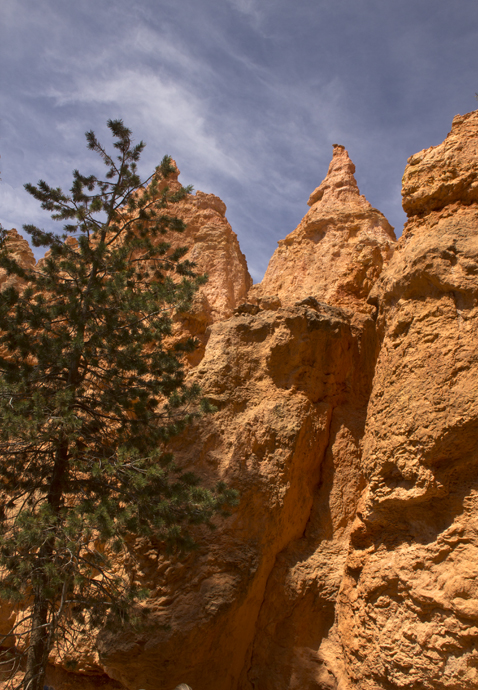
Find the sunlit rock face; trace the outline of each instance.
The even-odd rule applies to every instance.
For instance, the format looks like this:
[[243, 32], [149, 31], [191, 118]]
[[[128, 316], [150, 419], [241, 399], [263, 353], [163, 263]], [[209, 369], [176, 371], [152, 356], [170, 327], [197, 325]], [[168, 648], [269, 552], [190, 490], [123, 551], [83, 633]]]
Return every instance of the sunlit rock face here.
[[426, 149], [410, 157], [404, 174], [402, 191], [403, 207], [410, 217], [424, 216], [457, 203], [465, 207], [478, 202], [478, 158], [476, 132], [478, 119], [477, 110], [462, 116], [458, 115], [454, 118], [451, 131], [445, 140], [441, 145]]
[[410, 157], [403, 180], [403, 204], [410, 218], [392, 260], [370, 296], [379, 309], [379, 330], [383, 338], [368, 410], [362, 462], [368, 485], [360, 504], [340, 594], [337, 619], [347, 675], [352, 688], [413, 688], [470, 690], [478, 687], [478, 443], [478, 208], [477, 204], [478, 140], [478, 112], [455, 118], [451, 132], [442, 144]]
[[[192, 309], [189, 313], [178, 316], [176, 321], [175, 334], [180, 336], [191, 335], [199, 341], [199, 348], [188, 358], [191, 365], [197, 365], [202, 358], [209, 334], [208, 328], [215, 322], [230, 317], [237, 306], [245, 301], [247, 293], [252, 285], [252, 279], [248, 271], [246, 259], [240, 248], [237, 238], [225, 216], [226, 206], [222, 200], [213, 194], [198, 191], [194, 194], [189, 194], [181, 201], [170, 206], [170, 213], [182, 219], [187, 226], [183, 233], [168, 233], [167, 241], [171, 243], [171, 249], [184, 246], [190, 248], [183, 259], [194, 262], [196, 273], [209, 275], [207, 283], [201, 287], [195, 297]], [[177, 174], [172, 176], [168, 184], [172, 191], [180, 187]]]
[[[251, 689], [325, 687], [342, 673], [343, 657], [335, 625], [335, 600], [341, 584], [351, 528], [364, 484], [360, 444], [363, 435], [377, 349], [374, 309], [365, 299], [393, 252], [394, 234], [386, 219], [360, 195], [353, 175], [354, 167], [343, 147], [336, 147], [327, 178], [311, 197], [312, 209], [292, 236], [292, 251], [284, 265], [285, 281], [293, 279], [301, 253], [306, 253], [305, 270], [297, 291], [268, 282], [270, 267], [262, 284], [253, 288], [231, 318], [213, 323], [203, 359], [192, 375], [220, 411], [205, 420], [175, 446], [176, 458], [193, 466], [204, 478], [220, 477], [239, 489], [242, 501], [232, 516], [212, 536], [202, 533], [204, 549], [182, 565], [165, 562], [152, 552], [144, 556], [143, 583], [157, 593], [152, 603], [154, 636], [146, 641], [136, 635], [100, 635], [102, 669], [129, 688], [138, 680], [145, 689], [173, 687], [182, 680], [194, 688]], [[320, 240], [311, 239], [313, 222], [326, 220]], [[353, 290], [346, 287], [347, 266], [354, 268]]]
[[[36, 263], [33, 253], [28, 242], [18, 233], [16, 229], [12, 229], [7, 232], [6, 245], [9, 252], [12, 256], [22, 267], [26, 269], [34, 267]], [[11, 285], [20, 286], [23, 282], [16, 276], [8, 276], [5, 269], [0, 268], [0, 291]]]
[[392, 255], [395, 242], [394, 231], [382, 213], [373, 207], [359, 191], [354, 175], [355, 167], [343, 146], [334, 145], [333, 156], [326, 178], [311, 195], [308, 202], [310, 209], [296, 229], [281, 241], [270, 262], [262, 282], [254, 287], [249, 294], [249, 299], [255, 302], [274, 294], [286, 305], [311, 295], [329, 304], [360, 312], [371, 313], [372, 309], [367, 303], [367, 297], [375, 282]]
[[152, 548], [140, 553], [139, 580], [153, 592], [148, 635], [101, 633], [99, 639], [101, 668], [128, 688], [169, 690], [182, 681], [197, 689], [218, 688], [224, 689], [289, 687], [293, 673], [303, 673], [307, 649], [295, 650], [298, 634], [303, 647], [314, 644], [330, 624], [347, 548], [347, 526], [351, 524], [363, 481], [359, 461], [359, 440], [363, 432], [375, 347], [374, 322], [366, 316], [358, 322], [346, 312], [309, 298], [293, 306], [248, 313], [240, 309], [232, 318], [213, 324], [203, 360], [193, 371], [193, 376], [219, 411], [201, 422], [173, 447], [178, 462], [185, 462], [209, 482], [222, 478], [241, 492], [240, 504], [231, 517], [221, 522], [213, 533], [201, 533], [202, 549], [182, 563], [164, 561]]

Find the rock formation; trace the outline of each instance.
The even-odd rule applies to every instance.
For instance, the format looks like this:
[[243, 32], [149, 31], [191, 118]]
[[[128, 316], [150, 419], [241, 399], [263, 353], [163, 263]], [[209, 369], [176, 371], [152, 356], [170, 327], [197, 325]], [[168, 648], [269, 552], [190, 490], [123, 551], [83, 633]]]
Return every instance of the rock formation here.
[[[8, 233], [6, 242], [9, 250], [13, 257], [19, 264], [25, 268], [30, 268], [34, 266], [36, 262], [32, 251], [27, 241], [18, 233], [16, 229], [11, 229]], [[19, 277], [13, 276], [7, 276], [6, 270], [0, 267], [0, 290], [4, 289], [10, 285], [14, 284], [16, 285], [20, 283]]]
[[444, 143], [409, 158], [403, 181], [403, 203], [409, 218], [395, 255], [370, 296], [379, 309], [379, 329], [383, 337], [368, 412], [362, 462], [368, 485], [358, 511], [338, 606], [338, 625], [350, 687], [366, 689], [391, 688], [469, 689], [478, 687], [478, 536], [478, 357], [475, 337], [478, 329], [478, 211], [477, 203], [478, 137], [478, 112], [454, 118], [452, 130]]
[[[180, 565], [166, 562], [152, 549], [144, 554], [141, 581], [155, 593], [149, 604], [153, 611], [149, 624], [154, 633], [147, 636], [100, 634], [100, 661], [106, 672], [129, 688], [168, 689], [183, 680], [193, 688], [220, 688], [226, 690], [250, 686], [248, 670], [253, 653], [259, 614], [278, 555], [303, 536], [316, 500], [316, 489], [325, 467], [338, 505], [332, 505], [325, 531], [333, 521], [339, 525], [353, 511], [361, 487], [356, 444], [363, 428], [371, 359], [375, 349], [372, 319], [357, 325], [342, 311], [310, 299], [291, 307], [240, 314], [213, 325], [205, 356], [193, 375], [219, 411], [202, 422], [174, 450], [178, 461], [187, 463], [205, 477], [221, 477], [241, 491], [240, 507], [213, 534], [202, 533], [203, 549]], [[334, 448], [337, 455], [350, 449], [346, 461], [353, 477], [332, 477]], [[340, 544], [334, 544], [321, 558], [344, 558]]]
[[[151, 549], [144, 557], [141, 582], [155, 592], [151, 603], [153, 636], [100, 634], [100, 661], [106, 672], [129, 688], [137, 681], [146, 689], [170, 687], [183, 680], [196, 689], [211, 687], [223, 690], [302, 687], [333, 677], [340, 662], [331, 661], [337, 643], [329, 631], [334, 621], [335, 601], [341, 582], [348, 545], [348, 537], [364, 482], [359, 446], [363, 433], [375, 362], [376, 344], [375, 325], [365, 298], [393, 250], [393, 232], [386, 219], [359, 194], [353, 175], [353, 165], [343, 147], [336, 147], [329, 174], [313, 198], [314, 206], [297, 230], [297, 252], [309, 243], [313, 251], [305, 265], [302, 292], [281, 289], [274, 295], [266, 277], [231, 318], [213, 324], [203, 360], [192, 375], [220, 411], [196, 426], [175, 448], [176, 457], [206, 477], [221, 477], [241, 491], [241, 503], [235, 514], [212, 535], [202, 533], [203, 550], [183, 564], [164, 563]], [[361, 275], [360, 290], [347, 292], [345, 271], [354, 256], [365, 256], [367, 246], [371, 251], [354, 276]], [[329, 305], [307, 292], [319, 292], [313, 282], [320, 265], [318, 281], [330, 299], [346, 308]], [[329, 218], [315, 242], [310, 239], [311, 218]], [[339, 253], [343, 256], [339, 281], [333, 276]], [[292, 278], [296, 267], [291, 260], [287, 275]], [[315, 198], [324, 195], [323, 207]]]
[[[403, 204], [409, 218], [398, 244], [387, 220], [360, 195], [353, 174], [355, 169], [344, 148], [336, 145], [327, 177], [309, 198], [311, 208], [296, 230], [280, 243], [262, 282], [246, 293], [249, 281], [246, 265], [217, 196], [199, 194], [186, 199], [180, 209], [190, 228], [179, 243], [196, 242], [189, 254], [213, 281], [190, 321], [177, 324], [203, 336], [203, 357], [189, 373], [219, 410], [174, 442], [176, 459], [192, 467], [207, 483], [222, 478], [241, 491], [240, 506], [212, 532], [201, 530], [202, 548], [183, 561], [168, 560], [145, 541], [137, 544], [138, 566], [129, 573], [152, 591], [144, 631], [99, 631], [95, 659], [78, 649], [88, 673], [106, 688], [170, 690], [185, 683], [195, 690], [469, 690], [478, 688], [478, 356], [475, 344], [478, 320], [478, 111], [456, 119], [445, 143], [410, 157], [403, 179]], [[57, 659], [55, 690], [74, 688], [74, 677], [63, 672]]]
[[225, 216], [226, 206], [219, 197], [199, 191], [190, 195], [173, 207], [173, 211], [187, 224], [186, 230], [175, 238], [173, 246], [191, 246], [190, 251], [184, 256], [195, 263], [197, 272], [208, 274], [208, 281], [200, 291], [200, 302], [203, 318], [209, 325], [216, 321], [230, 317], [237, 306], [245, 300], [248, 291], [252, 284], [252, 280], [249, 274], [245, 257], [241, 251], [237, 238]]
[[291, 304], [310, 295], [328, 304], [348, 308], [353, 311], [370, 313], [374, 311], [367, 304], [366, 299], [383, 266], [391, 257], [395, 240], [393, 229], [383, 215], [360, 194], [354, 175], [355, 167], [343, 146], [334, 145], [333, 156], [326, 178], [310, 196], [307, 204], [312, 207], [296, 229], [281, 241], [270, 262], [262, 282], [254, 287], [249, 294], [249, 300], [258, 302], [271, 296], [279, 297], [282, 303]]
[[[186, 224], [186, 231], [168, 237], [172, 249], [183, 246], [191, 247], [184, 258], [194, 262], [198, 273], [206, 273], [209, 281], [197, 292], [191, 312], [178, 318], [177, 322], [176, 333], [182, 335], [191, 335], [199, 340], [200, 346], [188, 359], [192, 365], [196, 365], [204, 355], [204, 350], [208, 337], [208, 327], [216, 321], [230, 317], [234, 309], [245, 300], [248, 291], [252, 285], [252, 279], [248, 271], [246, 260], [239, 246], [237, 238], [225, 216], [226, 206], [220, 198], [214, 195], [196, 191], [171, 207], [171, 213], [181, 218]], [[180, 187], [177, 174], [172, 176], [168, 186], [173, 190]]]

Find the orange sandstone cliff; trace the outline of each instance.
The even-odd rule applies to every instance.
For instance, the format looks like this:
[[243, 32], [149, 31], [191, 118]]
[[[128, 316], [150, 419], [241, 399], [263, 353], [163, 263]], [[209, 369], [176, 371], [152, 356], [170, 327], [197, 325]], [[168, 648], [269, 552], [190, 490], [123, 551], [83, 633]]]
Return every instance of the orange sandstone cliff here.
[[410, 157], [403, 179], [403, 205], [410, 217], [393, 258], [370, 296], [379, 309], [378, 326], [382, 343], [368, 409], [361, 464], [368, 484], [359, 504], [336, 613], [349, 688], [417, 688], [470, 690], [478, 687], [478, 347], [478, 112], [454, 118], [452, 129], [444, 143]]
[[192, 321], [179, 324], [202, 337], [202, 352], [190, 374], [219, 409], [174, 443], [178, 461], [190, 463], [206, 482], [222, 478], [241, 491], [240, 506], [212, 532], [201, 532], [202, 548], [182, 562], [169, 561], [144, 542], [137, 545], [140, 568], [131, 575], [150, 589], [149, 616], [145, 631], [100, 631], [94, 640], [79, 641], [78, 660], [88, 675], [63, 673], [61, 658], [49, 672], [56, 690], [85, 686], [153, 690], [172, 690], [181, 682], [197, 690], [470, 690], [478, 685], [478, 381], [478, 112], [456, 118], [445, 143], [410, 157], [403, 180], [403, 204], [409, 218], [398, 243], [387, 220], [359, 194], [352, 164], [343, 146], [335, 146], [329, 173], [308, 201], [311, 208], [296, 230], [278, 245], [262, 283], [251, 288], [246, 265], [219, 198], [199, 193], [185, 200], [181, 213], [189, 225], [184, 242], [192, 241], [191, 258], [200, 244], [210, 281], [200, 297]]
[[[197, 365], [204, 355], [204, 351], [209, 335], [209, 326], [216, 321], [226, 319], [232, 315], [234, 309], [245, 300], [248, 291], [252, 285], [252, 279], [248, 271], [246, 259], [240, 249], [237, 238], [225, 216], [226, 206], [220, 198], [214, 195], [197, 191], [172, 206], [172, 212], [186, 223], [186, 231], [167, 237], [172, 249], [183, 246], [191, 247], [184, 258], [194, 262], [198, 273], [207, 273], [208, 281], [196, 294], [191, 312], [178, 318], [176, 326], [176, 333], [182, 335], [186, 334], [195, 337], [199, 342], [199, 347], [188, 359], [192, 365]], [[168, 184], [173, 191], [181, 186], [177, 179], [179, 174], [179, 169]]]
[[[225, 216], [226, 206], [220, 197], [198, 191], [194, 194], [189, 194], [182, 200], [171, 207], [172, 213], [182, 219], [186, 225], [185, 232], [173, 234], [167, 238], [173, 249], [180, 246], [191, 247], [185, 257], [196, 264], [196, 272], [208, 274], [208, 281], [201, 289], [195, 308], [196, 318], [209, 325], [216, 321], [226, 319], [232, 315], [233, 311], [246, 297], [248, 291], [252, 285], [252, 280], [249, 274], [245, 257], [241, 251], [237, 238]], [[172, 191], [181, 186], [178, 181], [179, 169], [168, 184]]]

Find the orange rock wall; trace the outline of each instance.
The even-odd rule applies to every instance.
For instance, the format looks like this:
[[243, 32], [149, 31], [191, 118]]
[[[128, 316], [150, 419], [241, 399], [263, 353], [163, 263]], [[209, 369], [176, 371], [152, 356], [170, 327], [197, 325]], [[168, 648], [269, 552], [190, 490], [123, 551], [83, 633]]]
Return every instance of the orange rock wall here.
[[[174, 216], [181, 218], [187, 226], [182, 233], [171, 233], [166, 237], [159, 237], [159, 241], [167, 240], [171, 245], [171, 251], [181, 246], [190, 248], [182, 259], [194, 262], [197, 273], [208, 275], [208, 281], [196, 293], [191, 311], [177, 316], [174, 333], [175, 337], [191, 336], [197, 339], [198, 347], [194, 353], [188, 356], [189, 365], [195, 366], [202, 360], [209, 335], [209, 326], [216, 321], [228, 318], [232, 315], [234, 309], [245, 300], [252, 283], [245, 257], [240, 248], [237, 238], [225, 216], [226, 206], [220, 197], [199, 191], [194, 194], [189, 194], [179, 202], [172, 204], [168, 211]], [[168, 181], [168, 186], [172, 192], [182, 188], [178, 178], [180, 173], [176, 166], [177, 173], [171, 175]], [[160, 189], [166, 185], [162, 182]]]
[[[343, 658], [335, 622], [335, 602], [343, 577], [351, 527], [365, 482], [361, 462], [361, 448], [377, 350], [374, 309], [365, 299], [394, 251], [394, 234], [386, 219], [361, 196], [353, 175], [354, 167], [343, 147], [336, 147], [327, 178], [312, 196], [312, 208], [294, 234], [293, 251], [285, 258], [280, 286], [270, 279], [270, 269], [261, 284], [254, 287], [232, 317], [213, 324], [203, 359], [192, 375], [220, 411], [200, 424], [175, 448], [176, 456], [202, 474], [206, 481], [220, 477], [239, 489], [242, 499], [236, 512], [211, 535], [202, 533], [203, 549], [183, 564], [172, 564], [149, 552], [141, 572], [142, 582], [155, 592], [152, 601], [151, 637], [100, 634], [100, 657], [103, 670], [129, 688], [138, 682], [145, 690], [168, 689], [183, 681], [196, 690], [215, 688], [222, 690], [325, 687], [342, 673]], [[351, 281], [358, 289], [346, 289], [348, 269], [367, 248], [371, 250], [354, 274], [363, 278]], [[311, 218], [328, 218], [319, 235], [310, 240]], [[303, 279], [296, 292], [288, 288], [300, 265]]]
[[[11, 229], [8, 233], [7, 241], [8, 250], [19, 264], [25, 268], [30, 268], [34, 266], [36, 262], [32, 251], [28, 243], [15, 229]], [[19, 278], [15, 276], [7, 276], [5, 269], [0, 268], [0, 290], [4, 289], [12, 284], [17, 285], [21, 282]]]
[[[327, 623], [330, 616], [330, 600], [340, 581], [337, 571], [345, 558], [343, 534], [353, 515], [361, 481], [356, 444], [363, 431], [368, 388], [365, 372], [376, 347], [371, 319], [354, 322], [344, 311], [310, 300], [292, 307], [238, 315], [213, 325], [204, 358], [193, 374], [205, 393], [220, 410], [200, 424], [175, 449], [178, 460], [187, 462], [205, 477], [220, 476], [241, 491], [240, 507], [213, 534], [202, 534], [204, 548], [182, 564], [169, 564], [151, 552], [145, 558], [141, 581], [153, 590], [151, 626], [155, 634], [147, 637], [100, 635], [101, 663], [106, 672], [130, 689], [137, 683], [146, 690], [174, 688], [181, 681], [195, 688], [219, 688], [227, 690], [252, 686], [256, 674], [269, 673], [270, 664], [276, 665], [275, 635], [268, 629], [263, 640], [263, 612], [271, 595], [275, 616], [287, 616], [291, 605], [284, 592], [271, 587], [271, 581], [284, 578], [278, 562], [287, 564], [308, 558], [315, 549], [317, 532], [329, 539], [319, 554], [314, 555], [294, 583], [296, 597], [310, 585], [316, 563], [331, 561], [323, 585]], [[342, 469], [336, 476], [332, 464], [342, 455], [352, 476]], [[316, 491], [321, 483], [326, 483], [326, 492]], [[262, 682], [257, 687], [276, 687]], [[311, 526], [311, 512], [317, 515]]]
[[478, 170], [478, 112], [454, 119], [452, 131], [443, 144], [410, 157], [403, 181], [404, 207], [410, 216], [392, 261], [373, 290], [372, 299], [379, 307], [379, 329], [383, 339], [368, 410], [362, 462], [368, 485], [359, 507], [338, 606], [337, 618], [349, 684], [353, 688], [421, 688], [470, 690], [478, 687], [478, 539], [476, 530], [478, 515], [478, 216], [475, 175]]
[[[228, 318], [232, 315], [234, 309], [245, 300], [248, 291], [252, 285], [252, 279], [248, 271], [246, 259], [240, 248], [237, 238], [225, 216], [226, 206], [220, 197], [198, 191], [172, 206], [171, 213], [181, 218], [186, 224], [186, 231], [168, 236], [172, 249], [184, 246], [191, 248], [183, 258], [194, 262], [198, 273], [208, 275], [208, 281], [196, 294], [192, 309], [189, 313], [177, 317], [175, 334], [180, 336], [189, 335], [197, 339], [200, 345], [188, 358], [190, 364], [196, 366], [203, 357], [209, 334], [209, 326], [216, 321]], [[173, 189], [180, 186], [177, 180], [180, 171], [169, 186]]]

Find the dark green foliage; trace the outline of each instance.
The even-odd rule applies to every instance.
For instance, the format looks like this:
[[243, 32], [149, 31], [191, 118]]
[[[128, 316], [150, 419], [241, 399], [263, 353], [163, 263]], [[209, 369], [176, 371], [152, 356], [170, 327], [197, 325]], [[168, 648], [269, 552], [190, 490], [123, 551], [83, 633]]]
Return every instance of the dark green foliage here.
[[119, 155], [111, 158], [91, 131], [86, 134], [89, 148], [101, 156], [108, 169], [104, 181], [75, 172], [69, 195], [43, 181], [25, 187], [56, 220], [65, 222], [63, 235], [45, 232], [33, 226], [24, 226], [35, 246], [45, 246], [50, 250], [40, 267], [25, 271], [8, 253], [8, 241], [3, 231], [0, 266], [23, 280], [22, 289], [10, 287], [0, 295], [0, 567], [0, 598], [19, 603], [31, 597], [33, 605], [28, 627], [31, 633], [22, 688], [42, 689], [47, 656], [57, 637], [86, 620], [92, 626], [112, 617], [124, 620], [136, 599], [146, 596], [132, 582], [118, 575], [106, 554], [116, 552], [120, 560], [135, 536], [149, 538], [160, 550], [188, 550], [194, 546], [188, 527], [206, 522], [237, 500], [235, 492], [220, 483], [212, 490], [202, 488], [193, 473], [176, 468], [167, 447], [168, 440], [183, 430], [192, 419], [209, 408], [196, 386], [187, 385], [180, 355], [195, 348], [192, 340], [168, 346], [173, 313], [187, 310], [194, 294], [206, 277], [196, 275], [192, 263], [182, 260], [186, 249], [171, 251], [167, 234], [184, 230], [182, 221], [171, 215], [171, 206], [190, 192], [186, 187], [173, 192], [166, 183], [175, 169], [167, 156], [149, 179], [141, 183], [136, 165], [145, 144], [132, 145], [130, 132], [121, 121], [108, 121]]

